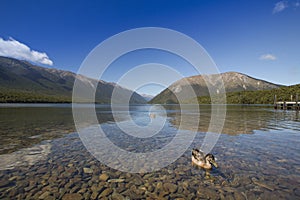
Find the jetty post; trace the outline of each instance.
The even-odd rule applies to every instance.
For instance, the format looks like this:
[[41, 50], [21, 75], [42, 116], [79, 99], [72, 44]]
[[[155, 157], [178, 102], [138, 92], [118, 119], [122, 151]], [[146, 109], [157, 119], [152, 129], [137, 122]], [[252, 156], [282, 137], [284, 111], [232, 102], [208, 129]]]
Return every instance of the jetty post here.
[[274, 109], [277, 109], [278, 108], [277, 99], [277, 95], [275, 93], [274, 98]]
[[283, 110], [286, 110], [287, 108], [287, 104], [285, 100], [283, 103]]
[[295, 109], [298, 110], [299, 110], [298, 97], [298, 92], [296, 95], [296, 105]]

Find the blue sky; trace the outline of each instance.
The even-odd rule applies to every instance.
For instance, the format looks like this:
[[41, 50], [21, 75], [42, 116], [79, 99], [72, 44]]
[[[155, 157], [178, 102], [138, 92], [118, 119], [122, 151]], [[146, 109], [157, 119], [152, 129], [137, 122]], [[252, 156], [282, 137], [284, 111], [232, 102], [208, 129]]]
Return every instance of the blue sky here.
[[[102, 41], [120, 32], [134, 28], [145, 27], [160, 27], [169, 28], [183, 33], [193, 38], [203, 46], [213, 59], [221, 72], [232, 71], [237, 71], [259, 78], [276, 83], [288, 85], [300, 83], [300, 3], [296, 0], [281, 1], [275, 0], [257, 0], [217, 1], [213, 0], [199, 1], [165, 1], [159, 0], [141, 1], [63, 1], [1, 0], [0, 45], [12, 41], [7, 46], [3, 46], [1, 50], [22, 44], [37, 52], [38, 57], [32, 61], [42, 65], [76, 72], [87, 54]], [[117, 81], [119, 75], [124, 73], [134, 65], [154, 61], [172, 65], [185, 76], [195, 75], [195, 71], [173, 56], [154, 51], [137, 52], [135, 57], [129, 55], [127, 59], [116, 61], [103, 78], [107, 81]], [[159, 90], [155, 89], [148, 89], [148, 93], [154, 94]], [[32, 55], [27, 59], [33, 59]]]

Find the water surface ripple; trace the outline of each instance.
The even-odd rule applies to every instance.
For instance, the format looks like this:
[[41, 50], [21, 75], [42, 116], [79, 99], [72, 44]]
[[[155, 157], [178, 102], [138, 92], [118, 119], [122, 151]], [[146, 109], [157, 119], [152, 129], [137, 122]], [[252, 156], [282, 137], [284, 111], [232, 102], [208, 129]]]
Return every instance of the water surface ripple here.
[[[205, 177], [205, 171], [191, 166], [190, 153], [192, 147], [200, 147], [208, 127], [210, 119], [210, 106], [200, 106], [200, 124], [195, 127], [190, 121], [194, 119], [193, 106], [183, 106], [181, 112], [179, 107], [175, 105], [166, 105], [168, 121], [160, 132], [151, 138], [135, 138], [122, 132], [116, 125], [109, 106], [101, 105], [97, 106], [96, 110], [99, 122], [112, 142], [125, 150], [135, 152], [146, 152], [161, 148], [170, 142], [178, 130], [181, 117], [185, 115], [183, 124], [180, 131], [198, 130], [197, 136], [188, 151], [172, 164], [156, 172], [133, 174], [117, 171], [102, 164], [90, 155], [85, 148], [75, 130], [70, 105], [61, 104], [53, 105], [7, 105], [1, 104], [0, 111], [0, 199], [136, 199], [265, 199], [300, 199], [300, 147], [299, 143], [300, 133], [300, 124], [299, 113], [295, 111], [288, 111], [274, 110], [270, 107], [260, 106], [228, 106], [226, 119], [222, 134], [212, 152], [217, 159], [219, 167], [210, 171], [211, 177]], [[131, 106], [131, 117], [138, 123], [146, 125], [149, 121], [148, 105]], [[121, 105], [118, 120], [125, 124], [128, 119], [123, 113]]]

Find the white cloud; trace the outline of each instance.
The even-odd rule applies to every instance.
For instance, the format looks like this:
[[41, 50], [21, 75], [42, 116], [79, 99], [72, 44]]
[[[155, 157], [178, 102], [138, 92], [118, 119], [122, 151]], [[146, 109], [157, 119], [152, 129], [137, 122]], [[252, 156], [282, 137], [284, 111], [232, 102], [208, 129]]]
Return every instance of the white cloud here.
[[262, 60], [276, 60], [277, 59], [276, 56], [275, 56], [271, 54], [264, 54], [262, 55], [261, 55], [259, 59]]
[[273, 14], [280, 12], [281, 12], [287, 8], [288, 6], [288, 5], [287, 1], [279, 1], [281, 2], [277, 2], [274, 7], [273, 10]]
[[32, 50], [26, 45], [12, 38], [10, 38], [7, 40], [5, 40], [0, 37], [0, 56], [5, 56], [14, 58], [19, 59], [30, 61], [35, 63], [39, 63], [47, 65], [53, 65], [53, 63], [49, 58], [47, 54], [43, 52], [39, 52], [34, 50]]

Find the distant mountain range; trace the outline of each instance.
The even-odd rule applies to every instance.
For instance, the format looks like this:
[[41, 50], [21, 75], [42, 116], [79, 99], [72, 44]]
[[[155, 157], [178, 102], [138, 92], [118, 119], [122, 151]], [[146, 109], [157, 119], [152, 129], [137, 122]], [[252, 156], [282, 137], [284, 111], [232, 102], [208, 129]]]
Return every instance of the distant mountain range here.
[[154, 96], [152, 95], [144, 94], [140, 94], [147, 102], [151, 100]]
[[[183, 93], [190, 87], [192, 87], [197, 97], [205, 96], [209, 96], [209, 92], [205, 81], [203, 75], [197, 75], [199, 76], [194, 76], [181, 79], [172, 84], [166, 89], [152, 99], [150, 103], [164, 104], [169, 103], [179, 103], [175, 95], [183, 97], [187, 99], [192, 98]], [[227, 72], [221, 74], [226, 92], [227, 93], [243, 91], [252, 91], [265, 90], [269, 90], [281, 87], [281, 85], [274, 84], [269, 82], [251, 77], [244, 74], [239, 73], [235, 72]], [[207, 76], [213, 80], [219, 78], [216, 74]]]
[[[178, 103], [176, 95], [185, 98], [189, 103], [192, 97], [185, 92], [191, 87], [198, 98], [198, 102], [203, 103], [210, 103], [209, 92], [205, 80], [207, 78], [214, 80], [218, 79], [218, 75], [210, 75], [205, 77], [201, 75], [184, 78], [175, 82], [155, 97], [145, 94], [141, 95], [137, 93], [120, 86], [115, 83], [111, 83], [100, 80], [95, 80], [67, 71], [37, 66], [25, 61], [0, 56], [0, 103], [10, 102], [14, 103], [19, 102], [33, 103], [42, 102], [60, 103], [65, 102], [72, 102], [72, 95], [74, 80], [77, 78], [82, 88], [87, 90], [92, 87], [96, 88], [95, 99], [95, 103], [111, 103], [111, 97], [114, 90], [118, 93], [117, 98], [114, 98], [114, 103], [126, 103], [126, 99], [130, 98], [130, 104], [156, 103], [159, 104]], [[273, 92], [280, 94], [284, 100], [289, 95], [298, 93], [299, 85], [292, 87], [282, 87], [282, 85], [274, 84], [263, 80], [257, 79], [241, 73], [233, 72], [227, 72], [221, 74], [227, 95], [227, 103], [271, 103]], [[259, 93], [254, 93], [250, 91], [259, 91]], [[214, 82], [215, 86], [220, 83]]]
[[[0, 102], [72, 102], [72, 93], [74, 81], [76, 77], [76, 74], [72, 72], [51, 68], [47, 68], [34, 65], [25, 61], [0, 56]], [[114, 103], [126, 103], [126, 97], [132, 93], [130, 100], [130, 103], [137, 104], [142, 103], [146, 103], [146, 100], [140, 95], [116, 84], [103, 81], [98, 81], [79, 75], [78, 79], [81, 85], [88, 87], [92, 85], [96, 86], [95, 102], [100, 103], [110, 103], [112, 93], [115, 87], [117, 88], [118, 94], [118, 100]]]

